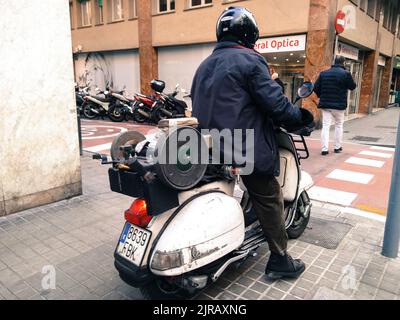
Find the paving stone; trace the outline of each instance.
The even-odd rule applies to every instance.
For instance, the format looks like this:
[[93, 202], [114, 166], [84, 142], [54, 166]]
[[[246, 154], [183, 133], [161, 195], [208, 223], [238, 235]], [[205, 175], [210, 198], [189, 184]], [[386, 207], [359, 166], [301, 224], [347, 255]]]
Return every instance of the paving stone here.
[[312, 288], [315, 284], [314, 282], [306, 280], [307, 279], [303, 279], [299, 278], [301, 279], [296, 283], [296, 287], [297, 287], [307, 290], [311, 290]]
[[235, 295], [228, 292], [223, 292], [219, 297], [218, 295], [218, 300], [226, 300], [230, 301], [235, 300], [239, 297]]
[[286, 292], [288, 292], [293, 285], [292, 283], [286, 282], [282, 280], [278, 280], [280, 281], [276, 281], [273, 285], [273, 287], [279, 290]]
[[20, 299], [25, 300], [26, 300], [34, 296], [38, 295], [38, 292], [34, 290], [34, 289], [30, 287], [26, 287], [26, 288], [14, 294]]
[[307, 297], [308, 291], [298, 287], [293, 288], [290, 292], [291, 295], [292, 293], [292, 295], [297, 297], [301, 299], [305, 299], [306, 295]]
[[278, 300], [282, 299], [285, 294], [285, 292], [279, 290], [274, 288], [270, 288], [265, 295], [266, 296], [274, 300]]
[[127, 298], [123, 295], [120, 293], [116, 291], [113, 291], [109, 293], [102, 298], [104, 300], [127, 300]]
[[248, 288], [254, 283], [254, 280], [246, 277], [240, 277], [237, 281], [237, 283], [242, 285]]
[[243, 293], [241, 297], [246, 299], [249, 300], [257, 300], [261, 295], [260, 293], [252, 290], [248, 290]]
[[397, 296], [393, 293], [382, 290], [378, 290], [376, 297], [377, 300], [395, 300]]
[[257, 292], [262, 294], [263, 293], [264, 293], [268, 290], [269, 286], [260, 282], [256, 282], [249, 288]]
[[235, 284], [231, 285], [228, 289], [228, 291], [236, 295], [240, 296], [247, 288], [241, 285], [237, 284]]

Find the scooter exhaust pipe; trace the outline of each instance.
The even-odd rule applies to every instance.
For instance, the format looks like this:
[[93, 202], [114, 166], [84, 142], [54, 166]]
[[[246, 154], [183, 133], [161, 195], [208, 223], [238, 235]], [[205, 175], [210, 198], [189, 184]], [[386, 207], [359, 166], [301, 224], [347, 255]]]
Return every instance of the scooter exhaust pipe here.
[[173, 115], [174, 114], [170, 112], [163, 108], [160, 108], [161, 113], [162, 112], [169, 117], [172, 117]]
[[151, 117], [151, 115], [150, 115], [146, 112], [141, 109], [138, 109], [138, 112], [142, 115], [150, 119]]

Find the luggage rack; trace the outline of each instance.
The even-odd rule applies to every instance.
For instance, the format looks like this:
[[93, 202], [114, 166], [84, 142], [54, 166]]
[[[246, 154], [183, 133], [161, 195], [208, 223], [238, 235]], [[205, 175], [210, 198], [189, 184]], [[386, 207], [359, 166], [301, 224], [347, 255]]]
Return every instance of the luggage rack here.
[[299, 160], [305, 160], [309, 158], [310, 156], [309, 150], [306, 143], [304, 136], [300, 136], [292, 134], [290, 134], [291, 137], [296, 149], [298, 156]]

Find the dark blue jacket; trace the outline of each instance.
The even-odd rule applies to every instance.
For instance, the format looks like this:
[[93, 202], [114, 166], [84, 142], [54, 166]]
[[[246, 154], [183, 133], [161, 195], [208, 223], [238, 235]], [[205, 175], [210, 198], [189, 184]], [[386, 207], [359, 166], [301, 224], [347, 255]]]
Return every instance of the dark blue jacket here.
[[346, 110], [347, 108], [348, 90], [353, 90], [356, 88], [356, 84], [353, 79], [351, 74], [343, 66], [339, 65], [335, 65], [330, 69], [322, 72], [316, 82], [314, 91], [320, 99], [319, 108], [324, 109]]
[[[195, 75], [191, 91], [193, 103], [193, 116], [198, 118], [201, 129], [240, 129], [244, 130], [243, 138], [247, 129], [254, 129], [255, 139], [254, 155], [255, 159], [254, 167], [256, 172], [273, 175], [279, 175], [279, 155], [274, 130], [274, 124], [301, 125], [301, 113], [299, 108], [290, 103], [288, 99], [283, 95], [282, 89], [275, 81], [271, 79], [266, 61], [261, 55], [252, 50], [241, 47], [232, 42], [219, 42], [213, 53], [200, 66]], [[246, 150], [244, 138], [242, 150]]]

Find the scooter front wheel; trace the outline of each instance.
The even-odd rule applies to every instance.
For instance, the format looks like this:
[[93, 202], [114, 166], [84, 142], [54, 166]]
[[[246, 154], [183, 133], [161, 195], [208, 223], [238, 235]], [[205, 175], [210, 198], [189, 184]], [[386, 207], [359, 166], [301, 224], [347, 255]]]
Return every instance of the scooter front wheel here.
[[92, 106], [88, 104], [84, 106], [83, 111], [84, 116], [88, 119], [94, 119], [98, 116], [97, 115], [96, 113], [92, 111]]

